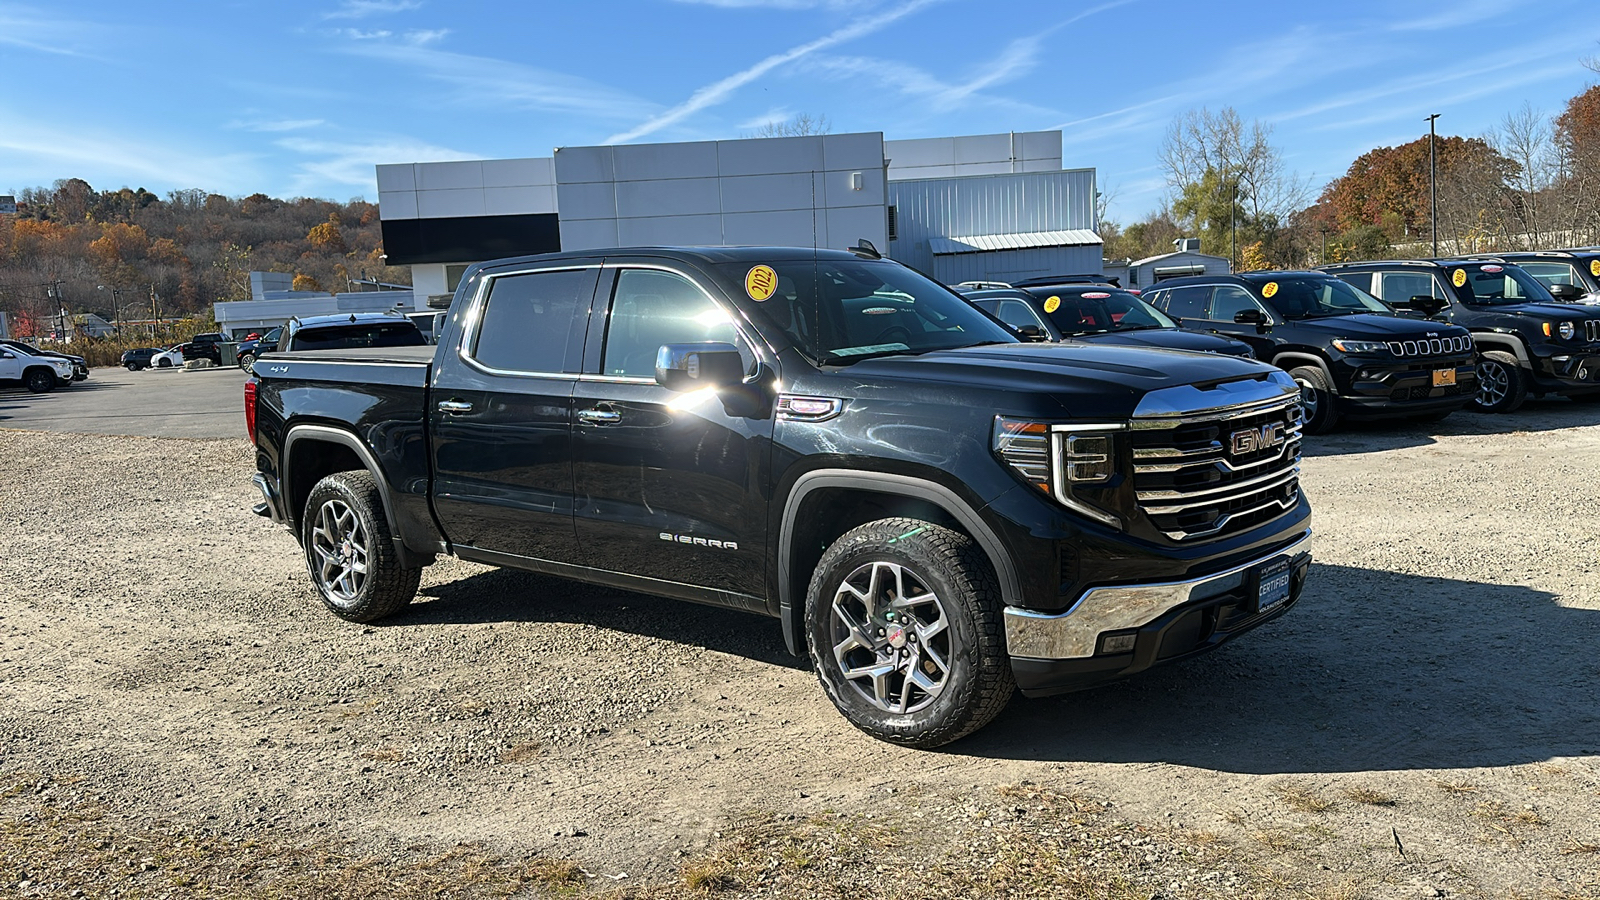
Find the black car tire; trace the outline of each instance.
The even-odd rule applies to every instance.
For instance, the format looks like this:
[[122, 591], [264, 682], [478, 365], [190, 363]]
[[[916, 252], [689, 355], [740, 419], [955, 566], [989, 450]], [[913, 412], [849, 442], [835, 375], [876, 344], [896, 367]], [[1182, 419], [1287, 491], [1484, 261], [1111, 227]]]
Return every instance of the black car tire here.
[[168, 359], [164, 358], [158, 361], [157, 368], [167, 368], [172, 367], [172, 362]]
[[1290, 369], [1289, 374], [1300, 387], [1302, 396], [1302, 408], [1304, 416], [1304, 432], [1312, 434], [1324, 434], [1333, 430], [1339, 419], [1339, 413], [1335, 405], [1336, 399], [1326, 376], [1319, 368], [1307, 366]]
[[[972, 733], [995, 718], [1010, 699], [1016, 684], [1005, 649], [1000, 589], [987, 557], [968, 536], [916, 518], [889, 518], [863, 524], [840, 537], [823, 553], [808, 587], [805, 610], [808, 652], [823, 688], [840, 713], [855, 727], [881, 740], [923, 749], [941, 746]], [[870, 681], [876, 700], [861, 685], [865, 669], [888, 663], [894, 670]], [[893, 604], [866, 603], [861, 586], [867, 596], [902, 599], [899, 590], [920, 602], [895, 609]], [[879, 594], [879, 578], [894, 578], [895, 588]], [[850, 677], [841, 659], [850, 661]]]
[[253, 374], [253, 370], [254, 356], [250, 354], [245, 354], [238, 357], [237, 364], [240, 369], [249, 374]]
[[372, 622], [395, 614], [413, 601], [420, 582], [421, 569], [402, 566], [384, 512], [381, 493], [373, 476], [364, 470], [334, 473], [318, 481], [309, 495], [301, 525], [302, 543], [312, 581], [325, 605], [337, 616], [353, 622]]
[[44, 368], [35, 368], [27, 371], [24, 375], [24, 383], [28, 390], [34, 393], [48, 393], [57, 387], [58, 379], [54, 372]]
[[125, 368], [131, 372], [135, 372], [141, 369], [142, 367], [138, 362], [130, 361], [125, 364]]
[[1510, 413], [1521, 407], [1527, 399], [1529, 380], [1526, 372], [1512, 353], [1497, 350], [1481, 352], [1477, 367], [1478, 391], [1470, 403], [1474, 411], [1488, 413]]

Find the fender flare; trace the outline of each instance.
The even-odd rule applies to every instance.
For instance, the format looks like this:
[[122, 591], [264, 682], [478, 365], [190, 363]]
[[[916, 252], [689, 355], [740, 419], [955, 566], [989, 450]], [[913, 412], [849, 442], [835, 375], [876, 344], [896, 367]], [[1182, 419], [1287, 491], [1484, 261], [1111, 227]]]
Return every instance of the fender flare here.
[[819, 489], [846, 488], [902, 496], [929, 502], [939, 507], [956, 519], [984, 552], [994, 567], [1000, 585], [1002, 600], [1007, 606], [1020, 604], [1022, 597], [1021, 583], [1010, 554], [999, 537], [967, 502], [947, 486], [916, 477], [887, 473], [874, 473], [848, 469], [820, 469], [806, 473], [796, 480], [785, 501], [779, 537], [777, 566], [780, 616], [785, 643], [790, 652], [802, 657], [807, 655], [803, 627], [804, 597], [793, 597], [791, 564], [794, 526], [806, 496]]
[[341, 445], [353, 451], [373, 476], [382, 498], [384, 515], [392, 537], [402, 554], [406, 553], [394, 515], [392, 497], [383, 473], [371, 451], [351, 432], [325, 425], [301, 424], [291, 426], [286, 435], [283, 445], [280, 480], [284, 487], [286, 518], [293, 522], [296, 536], [304, 523], [299, 520], [299, 512], [290, 501], [287, 488], [292, 482], [295, 443], [308, 439]]
[[1510, 332], [1490, 331], [1488, 332], [1472, 332], [1471, 336], [1476, 348], [1480, 353], [1483, 349], [1508, 350], [1514, 354], [1520, 366], [1533, 369], [1532, 359], [1523, 341], [1519, 335]]
[[[1274, 355], [1271, 361], [1272, 364], [1286, 371], [1294, 367], [1296, 363], [1311, 363], [1321, 371], [1328, 382], [1329, 386], [1337, 390], [1333, 374], [1327, 362], [1320, 357], [1310, 353], [1295, 351], [1288, 351]], [[1289, 365], [1284, 364], [1289, 361]]]

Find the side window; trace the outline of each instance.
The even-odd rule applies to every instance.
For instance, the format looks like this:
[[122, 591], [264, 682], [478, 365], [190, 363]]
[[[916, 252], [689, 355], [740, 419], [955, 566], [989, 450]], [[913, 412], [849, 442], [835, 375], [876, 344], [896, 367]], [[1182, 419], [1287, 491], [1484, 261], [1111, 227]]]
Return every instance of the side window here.
[[1373, 288], [1373, 272], [1353, 272], [1351, 273], [1338, 273], [1337, 277], [1357, 289], [1369, 294], [1377, 295]]
[[1444, 300], [1444, 296], [1431, 273], [1401, 272], [1386, 272], [1381, 274], [1382, 299], [1393, 305], [1406, 305], [1412, 296], [1430, 296]]
[[1167, 303], [1165, 310], [1169, 315], [1182, 319], [1206, 319], [1211, 289], [1203, 286], [1173, 288], [1166, 297]]
[[1249, 293], [1243, 289], [1235, 286], [1220, 286], [1215, 289], [1211, 304], [1209, 318], [1216, 321], [1233, 322], [1236, 312], [1252, 309], [1259, 310], [1260, 307]]
[[575, 372], [580, 369], [584, 332], [597, 277], [597, 268], [514, 274], [493, 278], [470, 356], [487, 367], [516, 372], [545, 373]]
[[606, 332], [601, 371], [604, 375], [654, 379], [658, 350], [663, 344], [714, 341], [731, 343], [739, 348], [749, 370], [755, 358], [739, 335], [729, 314], [694, 283], [676, 273], [642, 269], [623, 269], [618, 275]]
[[1005, 299], [997, 301], [987, 301], [982, 308], [1015, 329], [1030, 325], [1043, 329], [1043, 324], [1028, 304], [1023, 301], [1015, 299]]
[[1519, 262], [1518, 265], [1541, 282], [1547, 287], [1558, 284], [1565, 284], [1581, 286], [1582, 282], [1571, 265], [1566, 263], [1526, 262]]

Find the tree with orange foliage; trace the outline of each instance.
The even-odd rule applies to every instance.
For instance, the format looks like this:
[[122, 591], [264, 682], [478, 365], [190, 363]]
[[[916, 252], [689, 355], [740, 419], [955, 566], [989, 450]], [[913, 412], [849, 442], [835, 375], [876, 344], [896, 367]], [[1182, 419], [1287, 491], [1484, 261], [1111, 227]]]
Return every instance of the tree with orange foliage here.
[[340, 219], [337, 213], [332, 213], [326, 222], [314, 226], [307, 235], [307, 239], [316, 249], [342, 253], [346, 251], [346, 244], [340, 228]]

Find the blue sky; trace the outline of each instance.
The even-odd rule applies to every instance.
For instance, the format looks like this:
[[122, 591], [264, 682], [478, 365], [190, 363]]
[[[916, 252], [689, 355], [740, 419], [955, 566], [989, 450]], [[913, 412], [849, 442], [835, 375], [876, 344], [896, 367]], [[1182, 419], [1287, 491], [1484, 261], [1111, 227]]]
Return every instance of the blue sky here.
[[1550, 114], [1593, 81], [1578, 59], [1600, 51], [1600, 19], [1591, 0], [1354, 0], [1325, 4], [1143, 0], [605, 0], [482, 3], [469, 0], [330, 0], [320, 3], [51, 1], [0, 4], [0, 193], [79, 176], [98, 188], [203, 189], [222, 193], [376, 199], [374, 164], [548, 155], [555, 146], [729, 138], [797, 113], [826, 114], [835, 132], [882, 131], [890, 139], [1062, 128], [1067, 167], [1096, 167], [1115, 220], [1132, 221], [1158, 205], [1164, 192], [1156, 152], [1168, 122], [1188, 108], [1230, 106], [1270, 124], [1290, 167], [1320, 187], [1362, 152], [1426, 134], [1425, 115], [1439, 112], [1441, 133], [1480, 135], [1525, 102]]

